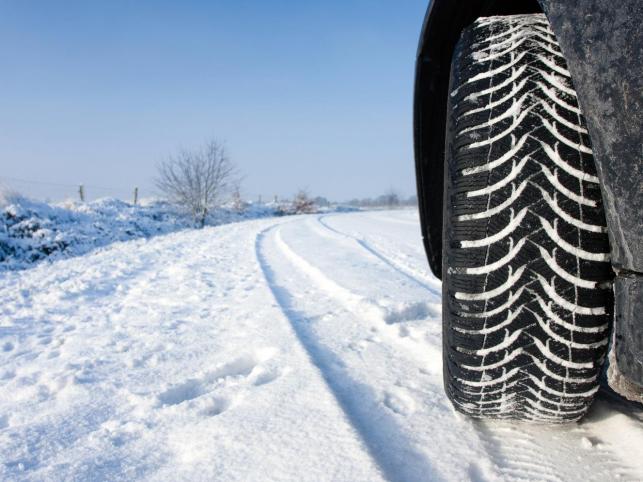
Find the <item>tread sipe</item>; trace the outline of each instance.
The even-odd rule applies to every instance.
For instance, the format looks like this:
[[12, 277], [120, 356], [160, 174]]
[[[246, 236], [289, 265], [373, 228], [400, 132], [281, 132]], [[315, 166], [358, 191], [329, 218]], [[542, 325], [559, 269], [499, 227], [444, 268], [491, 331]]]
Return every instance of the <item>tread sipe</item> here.
[[509, 418], [547, 422], [566, 422], [580, 419], [589, 407], [598, 388], [597, 378], [605, 357], [612, 310], [611, 271], [608, 240], [599, 184], [589, 138], [565, 61], [544, 14], [481, 18], [463, 32], [453, 57], [447, 127], [443, 261], [444, 378], [447, 393], [457, 410], [478, 418]]

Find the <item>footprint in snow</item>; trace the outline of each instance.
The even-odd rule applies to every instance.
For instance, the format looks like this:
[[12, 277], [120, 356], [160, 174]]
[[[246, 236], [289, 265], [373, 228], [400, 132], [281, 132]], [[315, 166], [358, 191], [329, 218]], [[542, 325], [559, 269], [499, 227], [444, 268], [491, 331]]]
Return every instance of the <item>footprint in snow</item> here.
[[184, 382], [169, 388], [158, 395], [157, 400], [160, 406], [172, 406], [198, 399], [193, 406], [198, 409], [199, 413], [206, 416], [219, 415], [228, 409], [239, 396], [240, 392], [252, 386], [256, 387], [268, 384], [281, 376], [282, 372], [276, 367], [267, 368], [262, 365], [276, 354], [276, 349], [269, 348], [262, 350], [258, 350], [252, 354], [247, 354], [222, 365], [217, 368], [198, 377], [189, 379]]
[[50, 359], [54, 359], [59, 357], [60, 355], [60, 351], [58, 350], [52, 350], [52, 351], [48, 353], [47, 358]]
[[190, 379], [183, 383], [170, 388], [158, 395], [159, 402], [163, 405], [177, 405], [186, 401], [188, 401], [198, 397], [204, 393], [204, 387], [202, 382], [197, 379]]
[[259, 363], [257, 357], [253, 355], [244, 355], [218, 368], [206, 375], [206, 379], [210, 381], [215, 381], [223, 378], [232, 377], [239, 377], [237, 376], [247, 377]]
[[232, 402], [228, 397], [215, 396], [210, 399], [206, 401], [203, 408], [199, 412], [201, 415], [211, 417], [219, 415], [227, 410], [231, 406]]
[[387, 324], [395, 324], [409, 321], [422, 320], [436, 315], [433, 309], [425, 302], [416, 302], [414, 303], [401, 303], [394, 306], [386, 306], [385, 308], [387, 312], [385, 316], [385, 320]]
[[254, 385], [257, 386], [265, 385], [274, 381], [282, 375], [282, 371], [279, 368], [275, 367], [267, 370], [262, 368], [258, 374], [254, 381]]
[[383, 402], [385, 406], [394, 412], [400, 415], [407, 416], [415, 412], [416, 404], [411, 395], [405, 390], [399, 387], [394, 388], [385, 392]]

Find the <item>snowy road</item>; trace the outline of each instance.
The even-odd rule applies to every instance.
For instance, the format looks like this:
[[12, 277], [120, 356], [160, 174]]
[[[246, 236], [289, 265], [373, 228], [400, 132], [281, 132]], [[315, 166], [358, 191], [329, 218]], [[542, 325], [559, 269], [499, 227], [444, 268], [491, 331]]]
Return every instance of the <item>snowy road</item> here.
[[643, 412], [602, 395], [583, 423], [565, 427], [473, 422], [454, 413], [442, 390], [440, 284], [428, 271], [420, 242], [416, 210], [271, 219], [241, 223], [118, 244], [89, 255], [0, 276], [0, 480], [402, 480], [643, 480]]

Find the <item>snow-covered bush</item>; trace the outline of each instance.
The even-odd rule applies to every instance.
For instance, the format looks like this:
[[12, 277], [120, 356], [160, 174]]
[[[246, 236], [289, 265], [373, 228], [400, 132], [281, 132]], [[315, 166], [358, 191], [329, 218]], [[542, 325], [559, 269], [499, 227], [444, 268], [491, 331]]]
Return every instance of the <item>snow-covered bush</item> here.
[[[56, 204], [50, 204], [32, 200], [14, 193], [0, 193], [0, 270], [22, 269], [44, 260], [54, 260], [83, 254], [115, 242], [154, 236], [195, 227], [192, 217], [168, 202], [153, 200], [134, 205], [110, 198], [101, 199], [87, 203], [68, 201]], [[291, 202], [281, 211], [282, 206], [275, 203], [265, 204], [255, 204], [239, 200], [243, 205], [243, 209], [233, 202], [209, 212], [206, 221], [206, 225], [215, 225], [280, 215], [298, 213]]]
[[250, 204], [242, 198], [241, 192], [240, 183], [236, 183], [232, 191], [231, 198], [229, 205], [235, 212], [239, 213], [243, 213], [250, 205]]
[[324, 208], [320, 208], [305, 190], [299, 190], [292, 200], [275, 201], [269, 205], [273, 206], [278, 216], [302, 214], [314, 214], [322, 211], [331, 212], [338, 208], [338, 206], [328, 203]]
[[309, 197], [308, 193], [304, 190], [300, 190], [296, 195], [292, 203], [292, 208], [295, 214], [308, 214], [316, 212], [316, 206], [313, 200]]
[[54, 259], [82, 254], [98, 247], [112, 243], [142, 237], [149, 237], [189, 227], [189, 220], [177, 213], [166, 203], [155, 202], [142, 206], [134, 206], [115, 199], [106, 198], [85, 204], [70, 201], [56, 205], [31, 200], [15, 194], [4, 195], [0, 204], [0, 270], [22, 268], [47, 258]]

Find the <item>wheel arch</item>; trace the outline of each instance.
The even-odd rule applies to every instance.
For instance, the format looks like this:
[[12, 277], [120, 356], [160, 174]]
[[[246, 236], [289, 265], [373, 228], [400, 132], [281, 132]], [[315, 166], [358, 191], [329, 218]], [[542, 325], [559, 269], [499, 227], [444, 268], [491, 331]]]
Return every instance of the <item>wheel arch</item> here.
[[[624, 0], [618, 4], [605, 0], [430, 0], [424, 21], [416, 59], [414, 108], [414, 142], [417, 188], [423, 241], [431, 269], [438, 278], [442, 278], [442, 234], [444, 145], [448, 89], [452, 54], [462, 29], [479, 17], [484, 16], [545, 12], [567, 61], [582, 109], [585, 114], [592, 143], [605, 206], [613, 264], [619, 270], [643, 272], [643, 231], [639, 215], [643, 205], [641, 184], [643, 165], [638, 158], [642, 135], [639, 127], [642, 123], [641, 79], [638, 75], [641, 62], [641, 29], [639, 25], [643, 4], [634, 0]], [[619, 36], [612, 33], [616, 25], [619, 29]], [[626, 38], [630, 38], [631, 46], [624, 43]]]

